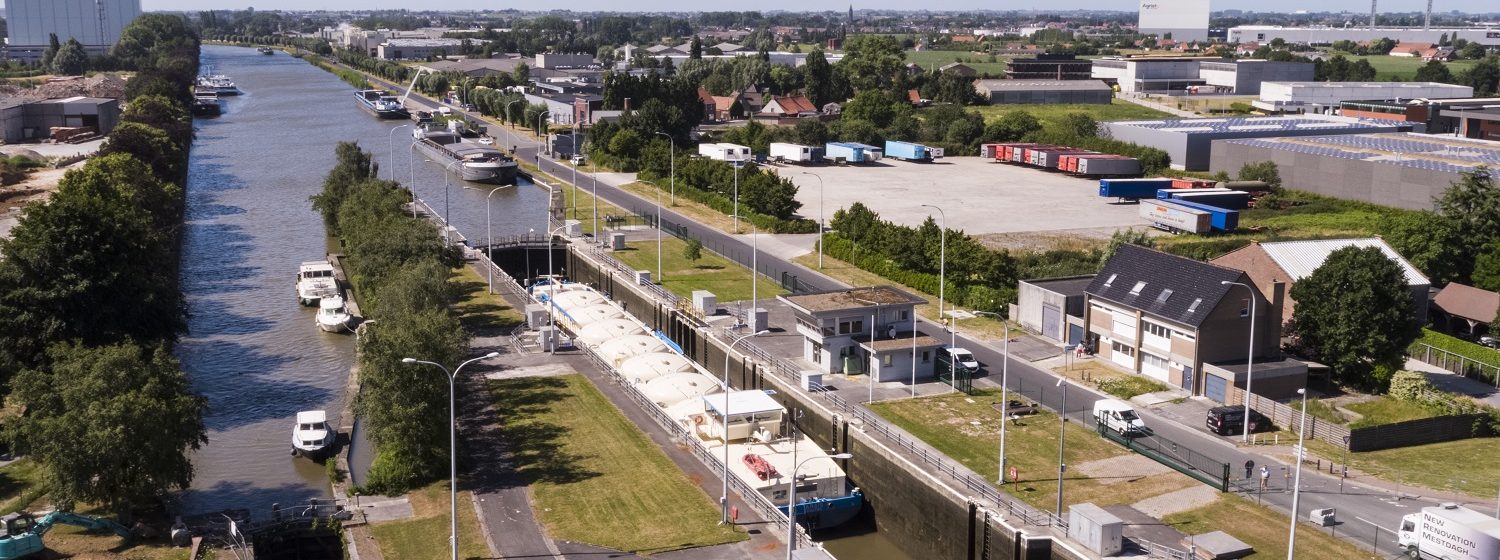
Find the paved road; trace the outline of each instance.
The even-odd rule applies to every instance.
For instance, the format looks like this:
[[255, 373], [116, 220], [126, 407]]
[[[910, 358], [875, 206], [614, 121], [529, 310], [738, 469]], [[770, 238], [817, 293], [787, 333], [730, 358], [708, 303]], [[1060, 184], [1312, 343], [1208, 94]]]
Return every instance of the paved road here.
[[[1391, 530], [1399, 525], [1400, 517], [1437, 502], [1346, 482], [1341, 492], [1337, 477], [1321, 475], [1309, 466], [1302, 472], [1302, 498], [1298, 508], [1304, 520], [1311, 509], [1334, 508], [1341, 523], [1335, 533], [1368, 549], [1374, 544], [1387, 556], [1398, 553]], [[1290, 512], [1292, 499], [1286, 477], [1276, 478], [1290, 466], [1253, 448], [1243, 449], [1200, 428], [1201, 418], [1170, 419], [1146, 409], [1144, 415], [1158, 438], [1165, 439], [1164, 448], [1190, 449], [1214, 460], [1231, 465], [1231, 471], [1243, 476], [1243, 464], [1250, 459], [1258, 466], [1269, 466], [1274, 473], [1270, 492], [1257, 492], [1256, 485], [1237, 478], [1234, 490], [1284, 512]], [[743, 239], [698, 223], [668, 208], [659, 210], [664, 220], [678, 224], [708, 247], [745, 266], [750, 266], [751, 256], [748, 244]], [[942, 326], [922, 318], [919, 330], [971, 350], [991, 374], [976, 380], [976, 387], [999, 387], [1000, 364], [1006, 361], [1000, 349], [960, 333], [954, 334]], [[1057, 376], [1022, 361], [1010, 359], [1008, 386], [1039, 400], [1044, 407], [1055, 411], [1058, 403]], [[822, 290], [849, 287], [844, 283], [764, 251], [758, 257], [759, 270], [769, 278], [794, 281], [802, 290]], [[516, 157], [537, 164], [540, 169], [566, 183], [573, 177], [573, 167], [539, 153], [539, 142], [501, 126], [491, 126], [491, 134], [502, 143], [518, 146]], [[653, 215], [658, 211], [654, 200], [646, 200], [600, 179], [597, 185], [598, 196], [614, 205], [641, 215]], [[1075, 421], [1083, 421], [1094, 401], [1107, 396], [1072, 384], [1065, 415]], [[579, 186], [594, 188], [591, 173], [577, 173]], [[1298, 531], [1316, 530], [1311, 525], [1302, 524]], [[436, 106], [431, 100], [422, 99], [427, 104]]]

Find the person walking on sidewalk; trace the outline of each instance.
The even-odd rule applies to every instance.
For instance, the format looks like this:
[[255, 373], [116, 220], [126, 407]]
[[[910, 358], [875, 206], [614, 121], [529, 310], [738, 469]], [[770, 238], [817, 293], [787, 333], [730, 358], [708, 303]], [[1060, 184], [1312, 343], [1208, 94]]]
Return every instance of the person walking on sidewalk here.
[[1255, 466], [1255, 461], [1252, 459], [1246, 461], [1244, 465], [1245, 473], [1245, 479], [1251, 479], [1253, 475], [1253, 470]]
[[1260, 489], [1263, 491], [1268, 488], [1270, 473], [1269, 468], [1263, 465], [1260, 472]]

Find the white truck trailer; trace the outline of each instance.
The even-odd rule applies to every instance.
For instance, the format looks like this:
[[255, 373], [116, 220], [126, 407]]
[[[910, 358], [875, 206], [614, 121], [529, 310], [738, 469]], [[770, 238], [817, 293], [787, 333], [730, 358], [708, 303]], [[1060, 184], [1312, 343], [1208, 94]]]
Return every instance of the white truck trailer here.
[[750, 152], [750, 148], [745, 146], [727, 143], [702, 143], [698, 145], [698, 150], [700, 155], [714, 160], [734, 162], [735, 161], [748, 161], [751, 157]]
[[1439, 506], [1427, 507], [1418, 512], [1403, 517], [1401, 526], [1397, 533], [1399, 544], [1411, 558], [1445, 560], [1500, 560], [1500, 520], [1490, 516], [1453, 503], [1446, 503]]
[[813, 162], [821, 159], [822, 149], [804, 145], [789, 143], [769, 143], [769, 157], [776, 160], [797, 163], [804, 163]]

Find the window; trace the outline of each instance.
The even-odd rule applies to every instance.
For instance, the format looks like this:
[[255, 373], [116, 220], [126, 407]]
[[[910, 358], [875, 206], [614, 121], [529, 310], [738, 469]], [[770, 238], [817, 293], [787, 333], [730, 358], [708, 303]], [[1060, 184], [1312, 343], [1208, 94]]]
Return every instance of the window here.
[[812, 358], [814, 363], [822, 364], [822, 354], [824, 349], [822, 344], [814, 342], [812, 346]]
[[863, 322], [861, 318], [860, 320], [840, 320], [838, 324], [838, 334], [842, 335], [853, 334], [858, 334], [864, 332]]
[[1144, 281], [1138, 281], [1134, 286], [1129, 293], [1131, 295], [1139, 295], [1147, 283]]
[[1187, 310], [1188, 313], [1194, 313], [1202, 303], [1202, 298], [1196, 298], [1190, 305]]
[[1114, 352], [1123, 355], [1133, 357], [1136, 351], [1134, 347], [1117, 341], [1111, 343], [1111, 347]]
[[892, 354], [885, 354], [882, 358], [881, 362], [883, 367], [890, 367], [893, 363], [893, 359]]
[[1240, 317], [1246, 317], [1250, 315], [1250, 299], [1245, 297], [1242, 301], [1241, 308], [1239, 314]]
[[1158, 296], [1156, 299], [1156, 303], [1161, 304], [1166, 302], [1170, 297], [1174, 293], [1172, 289], [1164, 289]]
[[1160, 370], [1164, 372], [1169, 368], [1169, 362], [1165, 359], [1152, 354], [1143, 352], [1142, 355], [1143, 368], [1148, 367]]
[[1164, 338], [1170, 338], [1171, 330], [1167, 327], [1148, 322], [1144, 322], [1145, 330], [1148, 334]]
[[904, 321], [909, 319], [909, 311], [905, 310], [901, 310], [899, 314], [899, 320]]
[[1110, 276], [1103, 285], [1105, 287], [1110, 287], [1116, 278], [1117, 278], [1118, 274], [1111, 274]]
[[928, 363], [930, 360], [930, 351], [924, 350], [921, 354], [921, 363]]

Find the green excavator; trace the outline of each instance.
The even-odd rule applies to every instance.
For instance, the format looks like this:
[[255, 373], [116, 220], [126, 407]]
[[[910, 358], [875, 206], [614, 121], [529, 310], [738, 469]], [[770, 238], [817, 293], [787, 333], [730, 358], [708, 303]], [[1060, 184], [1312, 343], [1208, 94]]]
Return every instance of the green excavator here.
[[24, 558], [43, 551], [45, 547], [41, 539], [54, 525], [60, 523], [92, 529], [107, 529], [128, 540], [133, 537], [130, 530], [116, 522], [102, 518], [65, 512], [53, 512], [45, 514], [39, 519], [26, 512], [17, 512], [0, 517], [4, 532], [0, 537], [0, 560], [12, 560]]

